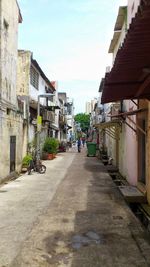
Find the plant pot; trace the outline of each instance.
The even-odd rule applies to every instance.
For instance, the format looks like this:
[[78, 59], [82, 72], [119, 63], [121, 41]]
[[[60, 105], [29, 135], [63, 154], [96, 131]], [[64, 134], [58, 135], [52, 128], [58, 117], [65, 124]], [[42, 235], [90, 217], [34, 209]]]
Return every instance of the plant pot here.
[[26, 165], [22, 165], [21, 170], [22, 173], [27, 172], [28, 168], [28, 166]]
[[48, 158], [48, 153], [47, 152], [43, 152], [42, 154], [42, 158], [43, 160], [47, 160]]
[[54, 157], [52, 156], [54, 155], [49, 153], [48, 152], [47, 157], [48, 160], [52, 160]]

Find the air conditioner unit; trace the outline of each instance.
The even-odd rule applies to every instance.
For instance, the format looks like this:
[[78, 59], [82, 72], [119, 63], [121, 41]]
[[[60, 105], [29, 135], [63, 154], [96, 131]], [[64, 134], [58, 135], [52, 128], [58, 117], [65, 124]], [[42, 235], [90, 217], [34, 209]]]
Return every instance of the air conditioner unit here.
[[[111, 116], [115, 116], [119, 115], [120, 111], [120, 103], [115, 103], [111, 105], [111, 113], [110, 111], [111, 115]], [[118, 117], [111, 117], [112, 119], [113, 120], [117, 118]]]
[[54, 112], [48, 111], [44, 110], [46, 111], [44, 111], [42, 117], [44, 122], [45, 121], [54, 122], [55, 120], [55, 116]]

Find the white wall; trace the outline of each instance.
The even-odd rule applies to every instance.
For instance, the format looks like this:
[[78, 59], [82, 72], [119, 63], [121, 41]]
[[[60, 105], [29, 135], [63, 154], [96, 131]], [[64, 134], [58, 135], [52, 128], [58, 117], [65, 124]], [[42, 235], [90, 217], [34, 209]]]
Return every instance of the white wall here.
[[[1, 85], [0, 87], [2, 91], [2, 98], [10, 102], [12, 103], [10, 104], [16, 105], [16, 89], [17, 67], [17, 57], [18, 35], [18, 20], [19, 12], [18, 7], [15, 0], [2, 0], [1, 3], [1, 21], [0, 19], [1, 24], [0, 26], [1, 32], [0, 31], [1, 38], [1, 49], [0, 54], [1, 59], [0, 63], [1, 73]], [[4, 21], [8, 24], [8, 25], [7, 29], [6, 29]]]
[[133, 17], [135, 17], [135, 15], [137, 11], [138, 7], [140, 3], [140, 0], [128, 0], [128, 6], [127, 19], [128, 23], [127, 24], [128, 29], [129, 27], [129, 26]]
[[[45, 91], [45, 86], [47, 86], [46, 82], [44, 80], [40, 75], [40, 72], [39, 74], [39, 86], [37, 90], [30, 82], [29, 94], [30, 98], [30, 99], [35, 100], [33, 101], [38, 102], [38, 95], [47, 93]], [[40, 98], [40, 102], [42, 105], [46, 105], [46, 99], [44, 98]]]
[[118, 50], [121, 46], [124, 40], [126, 33], [126, 22], [124, 22], [120, 35], [118, 40], [114, 49], [113, 56], [113, 63], [116, 57], [116, 53], [117, 55]]

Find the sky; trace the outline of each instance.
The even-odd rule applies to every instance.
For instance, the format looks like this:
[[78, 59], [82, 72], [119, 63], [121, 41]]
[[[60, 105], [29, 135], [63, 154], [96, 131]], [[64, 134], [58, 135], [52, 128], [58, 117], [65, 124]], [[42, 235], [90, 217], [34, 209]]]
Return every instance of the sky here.
[[101, 79], [105, 74], [106, 67], [111, 66], [112, 58], [111, 54], [108, 54], [108, 49], [113, 35], [113, 31], [118, 11], [119, 5], [127, 5], [127, 0], [38, 0], [34, 1], [28, 0], [18, 0], [23, 20], [22, 24], [19, 25], [19, 49], [32, 50], [34, 59], [36, 59], [42, 69], [51, 82], [54, 80], [58, 81], [58, 92], [66, 92], [68, 97], [73, 99], [75, 107], [75, 114], [82, 112], [85, 112], [85, 103], [98, 96], [98, 92]]

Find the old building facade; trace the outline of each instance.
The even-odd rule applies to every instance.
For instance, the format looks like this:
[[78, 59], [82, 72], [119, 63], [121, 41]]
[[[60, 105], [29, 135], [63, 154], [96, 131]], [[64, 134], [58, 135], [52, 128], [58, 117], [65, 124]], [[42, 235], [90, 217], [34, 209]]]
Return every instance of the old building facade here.
[[150, 43], [148, 26], [149, 27], [150, 10], [149, 1], [129, 0], [125, 13], [125, 7], [120, 7], [115, 27], [114, 36], [110, 46], [109, 52], [113, 53], [113, 66], [110, 72], [105, 75], [105, 81], [103, 85], [102, 96], [102, 103], [108, 103], [119, 104], [120, 106], [117, 114], [109, 113], [110, 121], [109, 125], [111, 126], [113, 119], [120, 128], [120, 132], [117, 140], [113, 140], [114, 144], [118, 144], [116, 147], [117, 151], [116, 156], [118, 156], [118, 166], [121, 173], [126, 179], [130, 185], [137, 187], [143, 194], [147, 196], [147, 200], [150, 204], [150, 191], [149, 187], [150, 181], [149, 154], [150, 133], [149, 132], [149, 88], [150, 84], [149, 79], [149, 50], [148, 48]]
[[[51, 132], [53, 128], [52, 125], [55, 121], [55, 111], [51, 108], [56, 105], [54, 100], [55, 94], [55, 89], [52, 84], [46, 76], [37, 62], [33, 57], [32, 53], [30, 51], [20, 50], [18, 52], [18, 72], [17, 93], [18, 97], [23, 101], [24, 105], [24, 112], [23, 135], [23, 147], [22, 156], [25, 156], [28, 152], [31, 145], [36, 142], [37, 130], [37, 115], [41, 116], [42, 120], [40, 132], [40, 139], [41, 147], [46, 137], [51, 135]], [[40, 110], [38, 115], [38, 104]]]
[[9, 1], [2, 0], [0, 3], [0, 18], [1, 16], [0, 25], [0, 60], [1, 64], [0, 69], [0, 141], [1, 139], [0, 146], [0, 181], [5, 178], [9, 176], [15, 172], [19, 172], [21, 165], [22, 157], [21, 153], [22, 141], [22, 113], [21, 106], [18, 101], [16, 92], [17, 78], [17, 57], [18, 35], [18, 24], [22, 22], [22, 18], [18, 4], [16, 0], [7, 0]]

